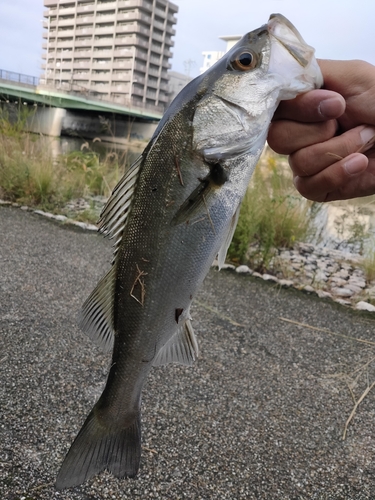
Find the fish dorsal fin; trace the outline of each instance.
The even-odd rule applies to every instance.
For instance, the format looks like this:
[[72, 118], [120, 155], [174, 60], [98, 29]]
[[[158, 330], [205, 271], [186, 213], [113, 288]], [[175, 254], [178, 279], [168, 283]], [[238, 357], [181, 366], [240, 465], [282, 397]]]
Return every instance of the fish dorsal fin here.
[[114, 251], [115, 257], [121, 242], [123, 233], [127, 223], [133, 197], [144, 155], [142, 154], [133, 164], [122, 178], [114, 189], [111, 196], [104, 207], [98, 222], [100, 232], [106, 237], [110, 239], [115, 238]]
[[221, 269], [225, 262], [226, 255], [234, 234], [237, 225], [240, 212], [241, 204], [240, 202], [231, 220], [229, 228], [224, 241], [218, 253], [217, 259], [218, 261], [218, 268]]
[[103, 277], [83, 305], [78, 317], [78, 323], [80, 328], [106, 352], [112, 349], [114, 341], [113, 314], [113, 300], [115, 281], [115, 266], [113, 266], [109, 272]]
[[179, 327], [177, 331], [167, 343], [160, 349], [153, 362], [153, 366], [158, 366], [173, 363], [179, 363], [185, 365], [192, 365], [199, 354], [199, 350], [197, 341], [191, 324], [190, 319], [186, 319]]

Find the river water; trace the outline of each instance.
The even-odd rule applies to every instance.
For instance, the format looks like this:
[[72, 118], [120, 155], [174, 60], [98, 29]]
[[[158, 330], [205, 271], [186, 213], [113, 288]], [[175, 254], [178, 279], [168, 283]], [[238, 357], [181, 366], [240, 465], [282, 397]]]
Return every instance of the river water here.
[[[313, 225], [314, 229], [311, 240], [315, 245], [355, 252], [361, 252], [369, 248], [375, 248], [375, 194], [374, 196], [342, 201], [338, 201], [322, 204], [314, 204], [312, 209], [315, 213]], [[138, 143], [122, 144], [98, 141], [88, 141], [84, 139], [71, 137], [49, 138], [43, 137], [42, 139], [50, 150], [53, 156], [69, 153], [87, 147], [96, 152], [103, 158], [109, 153], [117, 154], [120, 162], [125, 166], [130, 166], [144, 149], [147, 143]]]

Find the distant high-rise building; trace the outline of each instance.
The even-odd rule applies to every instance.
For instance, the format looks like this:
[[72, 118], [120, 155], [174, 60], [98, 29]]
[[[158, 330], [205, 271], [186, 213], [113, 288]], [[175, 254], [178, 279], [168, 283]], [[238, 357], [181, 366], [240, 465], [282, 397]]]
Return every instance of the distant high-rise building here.
[[153, 107], [164, 108], [168, 101], [168, 69], [172, 68], [169, 63], [172, 53], [174, 29], [178, 7], [167, 0], [44, 0], [44, 6], [48, 8], [44, 13], [45, 21], [44, 26], [47, 30], [44, 34], [44, 77], [47, 82], [63, 89], [76, 91], [112, 100], [120, 104], [144, 107]]
[[216, 63], [219, 59], [235, 45], [240, 39], [243, 35], [231, 35], [227, 36], [223, 36], [218, 38], [227, 42], [226, 51], [208, 51], [202, 52], [203, 58], [203, 65], [200, 69], [201, 74]]

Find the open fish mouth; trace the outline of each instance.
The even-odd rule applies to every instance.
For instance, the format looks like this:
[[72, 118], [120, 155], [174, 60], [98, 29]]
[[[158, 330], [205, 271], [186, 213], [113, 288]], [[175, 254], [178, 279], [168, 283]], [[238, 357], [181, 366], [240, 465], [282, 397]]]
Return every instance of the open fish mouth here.
[[306, 44], [299, 32], [291, 22], [281, 14], [272, 14], [269, 19], [268, 24], [268, 29], [269, 33], [281, 43], [285, 48], [296, 60], [302, 67], [307, 67], [313, 58], [315, 52], [314, 48]]
[[[271, 58], [270, 70], [273, 71], [277, 68], [277, 72], [283, 72], [280, 66], [286, 64], [283, 74], [296, 75], [298, 80], [312, 83], [314, 88], [320, 88], [323, 84], [323, 78], [319, 67], [314, 55], [316, 50], [306, 43], [299, 32], [291, 22], [281, 14], [272, 14], [269, 19], [267, 26], [268, 31], [271, 39], [273, 55]], [[291, 58], [287, 64], [285, 56], [283, 57], [281, 52], [286, 51]], [[305, 68], [305, 72], [301, 76], [300, 68]], [[283, 98], [287, 98], [286, 94]], [[292, 61], [295, 61], [293, 65]]]

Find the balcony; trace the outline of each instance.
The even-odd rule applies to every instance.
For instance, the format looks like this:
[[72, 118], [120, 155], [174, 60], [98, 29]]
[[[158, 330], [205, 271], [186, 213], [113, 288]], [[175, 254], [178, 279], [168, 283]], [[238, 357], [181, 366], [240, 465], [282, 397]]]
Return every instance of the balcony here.
[[102, 50], [104, 49], [96, 50], [94, 47], [93, 53], [93, 57], [96, 58], [102, 59], [107, 58], [111, 59], [113, 55], [113, 51], [112, 49], [106, 50]]
[[62, 48], [73, 48], [73, 44], [74, 44], [73, 40], [69, 40], [71, 41], [57, 41], [56, 44], [52, 44], [52, 43], [49, 44], [49, 48], [55, 47]]
[[134, 55], [134, 54], [133, 50], [129, 50], [125, 48], [121, 48], [123, 49], [115, 49], [113, 52], [114, 57], [117, 58], [129, 58], [133, 59]]
[[111, 78], [111, 71], [107, 69], [108, 70], [99, 69], [101, 70], [96, 69], [91, 72], [92, 74], [92, 79], [98, 81], [103, 81], [108, 82]]
[[159, 76], [160, 70], [158, 69], [154, 69], [150, 67], [149, 66], [148, 73], [149, 75], [157, 77]]
[[86, 80], [89, 78], [90, 74], [89, 72], [76, 72], [74, 71], [72, 75], [74, 81], [85, 80]]
[[91, 59], [91, 58], [93, 54], [91, 50], [86, 50], [80, 51], [74, 50], [74, 57], [76, 58], [80, 58]]
[[154, 20], [153, 25], [155, 27], [163, 31], [164, 31], [165, 28], [164, 23], [159, 22]]
[[[63, 61], [60, 63], [56, 63], [56, 67], [58, 67], [62, 70], [65, 69], [72, 69], [73, 67], [73, 61], [65, 62]], [[59, 64], [59, 66], [57, 65]]]
[[78, 5], [76, 10], [77, 12], [77, 14], [82, 13], [93, 13], [95, 9], [95, 5], [93, 1], [93, 3], [89, 5]]
[[117, 4], [119, 9], [122, 8], [126, 8], [131, 9], [137, 7], [144, 9], [142, 10], [152, 11], [152, 6], [143, 0], [129, 0], [131, 1], [118, 0]]
[[103, 70], [107, 69], [110, 70], [112, 69], [112, 65], [113, 66], [111, 61], [106, 62], [100, 61], [102, 62], [94, 61], [92, 63], [92, 69]]
[[[117, 25], [116, 28], [116, 35], [124, 33], [139, 33], [148, 37], [149, 37], [150, 33], [150, 30], [142, 26], [133, 24], [125, 25], [127, 24], [123, 25]], [[117, 36], [116, 38], [122, 38]]]
[[114, 61], [112, 66], [114, 70], [115, 69], [131, 70], [133, 61], [131, 60], [124, 60], [122, 61]]
[[110, 92], [110, 87], [109, 83], [91, 81], [90, 88], [91, 89], [95, 92], [105, 93], [106, 94]]
[[59, 27], [68, 26], [72, 26], [72, 30], [73, 29], [75, 24], [75, 19], [73, 15], [73, 18], [67, 19], [61, 19], [61, 17], [58, 21], [58, 25]]
[[81, 61], [79, 62], [73, 62], [73, 66], [72, 64], [73, 69], [90, 69], [91, 65], [91, 62], [89, 61]]
[[[132, 36], [122, 37], [121, 40], [121, 45], [126, 46], [139, 46], [143, 47], [148, 48], [148, 42], [139, 36], [131, 35]], [[118, 39], [116, 43], [119, 43]]]
[[[76, 36], [87, 35], [91, 35], [94, 33], [94, 29], [92, 27], [82, 28], [78, 28], [77, 26], [76, 31]], [[95, 31], [96, 33], [96, 30]]]
[[57, 36], [61, 38], [62, 37], [69, 37], [73, 38], [74, 34], [74, 29], [72, 29], [66, 30], [68, 29], [60, 30], [59, 28]]
[[77, 16], [76, 22], [78, 25], [82, 25], [89, 24], [93, 25], [95, 19], [93, 15], [84, 15], [86, 16], [79, 17]]
[[96, 23], [107, 23], [111, 22], [115, 23], [116, 19], [116, 15], [113, 13], [114, 14], [102, 15], [97, 14], [96, 17]]
[[156, 41], [162, 43], [163, 43], [164, 40], [164, 36], [162, 35], [160, 35], [154, 32], [152, 35], [152, 41]]
[[165, 29], [166, 33], [171, 36], [175, 36], [176, 34], [176, 30], [172, 28], [168, 23]]
[[79, 48], [80, 47], [90, 47], [91, 49], [92, 43], [92, 37], [89, 38], [81, 40], [77, 40], [77, 37], [74, 44], [74, 46]]
[[118, 93], [116, 92], [123, 93], [129, 93], [130, 89], [130, 86], [128, 82], [126, 83], [120, 83], [112, 82], [111, 87], [111, 92], [113, 92]]
[[103, 27], [96, 27], [95, 30], [95, 35], [108, 34], [113, 34], [114, 30], [114, 26], [107, 26]]
[[132, 20], [130, 21], [136, 20], [141, 21], [147, 24], [151, 24], [151, 16], [149, 16], [141, 12], [137, 12], [132, 11], [134, 12], [129, 12], [119, 13], [117, 17], [117, 22]]
[[111, 46], [112, 49], [113, 41], [113, 37], [110, 38], [106, 38], [100, 39], [102, 38], [96, 39], [94, 38], [93, 42], [92, 40], [92, 44], [95, 46], [93, 47], [98, 47]]
[[[111, 10], [111, 9], [115, 10], [117, 5], [116, 1], [112, 1], [114, 2], [109, 2], [97, 3], [97, 7], [96, 8], [97, 12], [101, 11], [102, 10]], [[118, 3], [120, 3], [119, 1]]]

